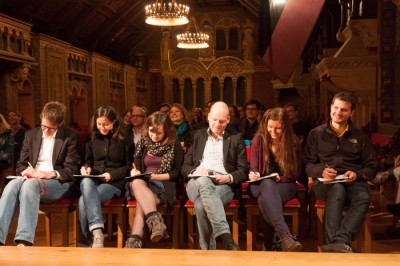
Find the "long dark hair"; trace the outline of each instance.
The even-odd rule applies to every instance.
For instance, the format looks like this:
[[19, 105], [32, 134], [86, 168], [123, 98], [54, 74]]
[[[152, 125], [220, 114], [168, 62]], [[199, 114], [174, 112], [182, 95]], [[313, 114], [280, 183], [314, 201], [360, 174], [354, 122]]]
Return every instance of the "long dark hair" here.
[[124, 131], [121, 126], [122, 122], [120, 117], [117, 111], [111, 106], [100, 106], [95, 112], [91, 120], [90, 125], [90, 131], [91, 139], [93, 140], [95, 136], [99, 131], [96, 124], [96, 120], [101, 117], [103, 117], [107, 118], [111, 122], [115, 121], [113, 125], [113, 129], [109, 132], [112, 134], [112, 138], [116, 139], [117, 140], [122, 140], [124, 137]]
[[262, 137], [263, 141], [263, 148], [265, 152], [264, 157], [266, 163], [267, 169], [271, 160], [269, 151], [272, 150], [272, 140], [269, 132], [268, 131], [268, 120], [276, 121], [280, 121], [282, 128], [282, 136], [279, 142], [279, 150], [277, 154], [275, 154], [277, 163], [283, 172], [284, 176], [293, 176], [297, 173], [298, 165], [302, 162], [297, 162], [297, 155], [296, 157], [297, 150], [295, 149], [296, 145], [297, 139], [293, 132], [291, 123], [289, 119], [288, 115], [284, 108], [275, 108], [267, 110], [264, 114], [259, 126], [258, 133]]

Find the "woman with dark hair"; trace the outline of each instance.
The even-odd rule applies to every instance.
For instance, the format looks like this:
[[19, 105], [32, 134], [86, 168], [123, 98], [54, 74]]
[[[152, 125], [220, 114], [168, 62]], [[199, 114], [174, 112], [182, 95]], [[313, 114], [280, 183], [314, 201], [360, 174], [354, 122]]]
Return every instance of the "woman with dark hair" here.
[[178, 142], [183, 143], [183, 147], [189, 148], [191, 145], [193, 141], [192, 132], [191, 127], [187, 121], [187, 111], [185, 107], [181, 104], [177, 103], [175, 103], [171, 105], [171, 109], [169, 115], [170, 118], [175, 126], [176, 131], [176, 135]]
[[133, 143], [131, 138], [124, 138], [123, 134], [124, 130], [119, 116], [114, 108], [110, 106], [102, 106], [96, 110], [90, 125], [90, 141], [86, 144], [85, 165], [80, 169], [82, 176], [89, 176], [83, 178], [80, 184], [80, 188], [82, 195], [79, 200], [79, 217], [81, 228], [81, 238], [80, 242], [84, 245], [89, 245], [92, 233], [93, 237], [92, 248], [99, 248], [104, 247], [103, 243], [104, 239], [102, 231], [104, 228], [101, 205], [107, 200], [123, 195], [124, 179], [128, 174], [131, 167], [133, 152]]
[[[258, 205], [265, 222], [264, 231], [264, 244], [267, 251], [271, 246], [274, 233], [279, 237], [283, 251], [300, 251], [302, 248], [302, 244], [293, 238], [283, 216], [283, 205], [295, 196], [297, 191], [296, 180], [300, 173], [301, 169], [301, 147], [297, 137], [293, 134], [291, 123], [287, 113], [284, 108], [274, 108], [266, 111], [260, 123], [258, 131], [252, 141], [249, 179], [254, 182], [250, 184], [249, 189], [252, 196], [258, 198]], [[259, 180], [261, 176], [266, 176], [274, 173], [278, 173], [271, 178]]]
[[134, 159], [135, 168], [131, 170], [131, 177], [143, 173], [150, 173], [140, 178], [135, 178], [128, 184], [131, 198], [132, 196], [137, 202], [135, 216], [132, 226], [131, 235], [126, 242], [125, 248], [141, 248], [145, 221], [149, 228], [151, 236], [150, 237], [153, 242], [157, 242], [163, 238], [167, 238], [167, 229], [159, 212], [157, 212], [157, 205], [167, 203], [169, 207], [174, 204], [176, 193], [176, 188], [179, 181], [180, 172], [183, 159], [183, 151], [181, 145], [177, 142], [175, 129], [174, 125], [166, 113], [162, 112], [155, 112], [147, 118], [142, 138], [137, 144]]

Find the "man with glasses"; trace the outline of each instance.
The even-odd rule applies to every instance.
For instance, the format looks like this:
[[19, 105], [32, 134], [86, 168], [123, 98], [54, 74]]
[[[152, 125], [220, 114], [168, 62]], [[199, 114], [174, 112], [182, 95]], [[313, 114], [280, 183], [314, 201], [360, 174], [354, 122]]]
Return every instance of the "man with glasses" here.
[[244, 119], [242, 119], [239, 125], [239, 131], [242, 132], [244, 140], [252, 140], [256, 132], [257, 132], [259, 123], [258, 124], [257, 118], [262, 105], [256, 100], [251, 100], [246, 103], [245, 112], [246, 115]]
[[141, 139], [142, 133], [147, 115], [147, 111], [144, 107], [138, 106], [133, 106], [131, 110], [131, 119], [133, 127], [132, 130], [133, 140], [135, 145]]
[[16, 168], [16, 173], [20, 175], [8, 183], [0, 200], [0, 246], [5, 244], [10, 224], [16, 211], [19, 206], [19, 213], [18, 224], [14, 240], [18, 246], [29, 246], [33, 245], [38, 217], [39, 205], [41, 201], [46, 202], [50, 202], [71, 196], [74, 187], [72, 183], [73, 175], [78, 173], [81, 160], [79, 146], [79, 134], [75, 131], [63, 125], [66, 112], [66, 108], [64, 104], [57, 102], [49, 102], [44, 106], [40, 117], [42, 125], [26, 132], [20, 156]]

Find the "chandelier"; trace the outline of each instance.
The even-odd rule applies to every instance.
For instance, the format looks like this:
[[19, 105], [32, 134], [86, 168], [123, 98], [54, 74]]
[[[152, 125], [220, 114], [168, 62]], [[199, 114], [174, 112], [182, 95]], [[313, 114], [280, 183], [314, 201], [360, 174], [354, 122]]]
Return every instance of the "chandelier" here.
[[[192, 19], [193, 23], [193, 25], [191, 25], [190, 21], [185, 32], [177, 35], [177, 39], [178, 43], [177, 47], [179, 48], [188, 49], [195, 49], [208, 48], [209, 46], [208, 41], [209, 43], [209, 35], [201, 32], [197, 27], [195, 19]], [[193, 30], [194, 28], [194, 31], [190, 31], [191, 29]]]
[[179, 4], [174, 0], [169, 1], [166, 3], [162, 0], [156, 0], [153, 4], [145, 5], [145, 14], [146, 18], [145, 22], [148, 24], [158, 26], [175, 26], [187, 24], [189, 22], [188, 18], [189, 8], [187, 5]]

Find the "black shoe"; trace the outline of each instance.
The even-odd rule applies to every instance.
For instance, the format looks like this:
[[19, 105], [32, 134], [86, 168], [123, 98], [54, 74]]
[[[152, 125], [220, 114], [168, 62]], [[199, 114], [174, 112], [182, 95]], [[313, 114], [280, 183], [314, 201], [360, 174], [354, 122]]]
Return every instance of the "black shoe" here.
[[330, 243], [332, 244], [327, 244], [322, 246], [321, 248], [323, 252], [340, 253], [353, 253], [353, 252], [350, 246], [346, 244], [342, 243]]
[[240, 247], [233, 241], [228, 241], [226, 245], [226, 250], [240, 250]]
[[386, 206], [388, 211], [391, 213], [396, 216], [400, 216], [400, 203], [396, 203], [398, 204], [389, 204]]
[[381, 185], [386, 183], [390, 181], [395, 179], [394, 174], [393, 176], [393, 171], [386, 171], [382, 172], [378, 172], [375, 177], [375, 178], [368, 182], [374, 185]]

